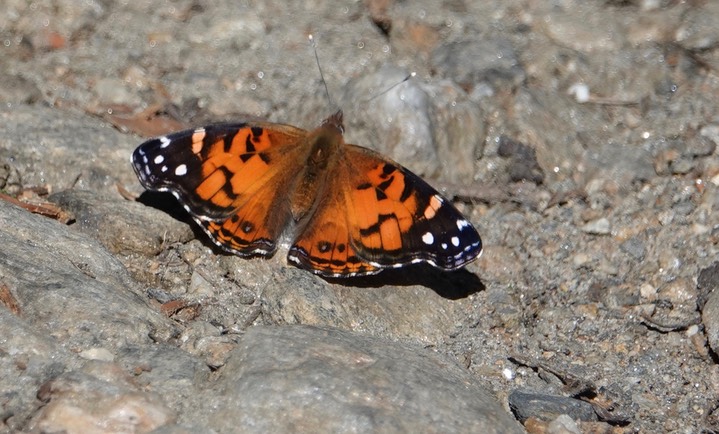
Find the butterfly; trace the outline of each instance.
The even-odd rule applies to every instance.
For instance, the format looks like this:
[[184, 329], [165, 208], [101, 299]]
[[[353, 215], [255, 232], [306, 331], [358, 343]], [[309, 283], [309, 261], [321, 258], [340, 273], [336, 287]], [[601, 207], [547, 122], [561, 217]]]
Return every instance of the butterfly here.
[[295, 265], [325, 277], [342, 277], [368, 275], [412, 263], [425, 262], [444, 270], [455, 270], [477, 258], [482, 250], [481, 239], [472, 224], [446, 199], [419, 177], [397, 163], [367, 148], [345, 143], [342, 110], [325, 119], [317, 129], [309, 131], [289, 125], [265, 122], [247, 122], [232, 124], [219, 124], [174, 133], [146, 141], [133, 152], [131, 161], [140, 182], [148, 190], [171, 192], [218, 247], [240, 256], [272, 256], [282, 240], [290, 239], [288, 260]]

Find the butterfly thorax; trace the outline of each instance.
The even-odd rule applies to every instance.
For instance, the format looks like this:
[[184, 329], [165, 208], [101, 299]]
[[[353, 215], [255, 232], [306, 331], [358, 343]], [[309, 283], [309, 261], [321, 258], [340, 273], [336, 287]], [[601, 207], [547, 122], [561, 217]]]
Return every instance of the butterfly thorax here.
[[323, 194], [322, 189], [333, 182], [327, 182], [340, 155], [344, 141], [343, 137], [342, 114], [338, 112], [323, 122], [321, 126], [310, 133], [305, 139], [305, 146], [309, 149], [305, 165], [297, 179], [290, 203], [292, 204], [291, 209], [293, 219], [298, 222], [311, 213], [314, 207], [320, 201], [316, 200]]

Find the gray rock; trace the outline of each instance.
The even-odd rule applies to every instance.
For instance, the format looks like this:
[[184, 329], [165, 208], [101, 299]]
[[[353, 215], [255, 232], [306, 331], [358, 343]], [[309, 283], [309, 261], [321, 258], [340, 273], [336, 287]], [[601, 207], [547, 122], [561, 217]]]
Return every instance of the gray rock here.
[[159, 211], [140, 203], [122, 199], [118, 195], [113, 198], [100, 195], [93, 191], [73, 189], [52, 194], [48, 199], [74, 215], [76, 222], [72, 227], [97, 239], [112, 253], [129, 255], [133, 253], [154, 256], [170, 245], [189, 241], [194, 236], [188, 225], [173, 218], [165, 212]]
[[55, 191], [73, 188], [82, 188], [117, 195], [117, 182], [126, 185], [136, 185], [136, 179], [129, 163], [129, 154], [136, 139], [118, 132], [97, 119], [82, 117], [74, 113], [55, 110], [45, 107], [20, 105], [9, 107], [3, 104], [0, 108], [0, 116], [4, 121], [0, 123], [0, 164], [8, 162], [23, 175], [22, 179], [25, 187], [49, 185]]
[[701, 270], [697, 278], [697, 289], [699, 293], [697, 300], [697, 307], [701, 310], [712, 293], [719, 289], [719, 262], [714, 262], [709, 266]]
[[139, 96], [135, 93], [131, 92], [127, 85], [128, 83], [122, 80], [113, 78], [103, 78], [96, 83], [93, 90], [94, 90], [98, 97], [100, 104], [107, 105], [115, 105], [126, 104], [132, 106], [139, 104], [140, 100]]
[[642, 261], [646, 254], [646, 246], [643, 240], [639, 237], [633, 237], [625, 241], [620, 244], [620, 249], [629, 255], [634, 259], [638, 261]]
[[[390, 335], [400, 338], [409, 338], [431, 346], [443, 340], [455, 330], [454, 318], [460, 305], [421, 285], [405, 286], [401, 291], [390, 285], [367, 289], [355, 288], [327, 285], [305, 272], [289, 268], [274, 273], [273, 282], [263, 290], [263, 315], [274, 324], [303, 324], [338, 327], [380, 336]], [[447, 279], [436, 283], [438, 287], [461, 288], [469, 283]], [[429, 284], [433, 276], [427, 273], [422, 281]], [[415, 271], [413, 275], [422, 276], [421, 272]], [[408, 297], [413, 302], [407, 303]]]
[[129, 289], [136, 286], [121, 263], [107, 252], [98, 242], [53, 220], [31, 213], [0, 200], [0, 246], [0, 275], [4, 277], [4, 282], [14, 292], [24, 316], [33, 326], [43, 329], [51, 337], [62, 340], [68, 348], [85, 348], [93, 346], [108, 346], [116, 348], [126, 344], [150, 344], [152, 336], [160, 340], [169, 338], [175, 331], [170, 321], [148, 308], [147, 304]]
[[571, 419], [585, 421], [594, 421], [598, 420], [597, 415], [590, 403], [573, 398], [514, 390], [509, 396], [509, 406], [520, 421], [524, 421], [531, 417], [534, 417], [546, 421], [550, 421], [561, 415], [568, 415]]
[[184, 425], [167, 424], [160, 427], [149, 432], [149, 434], [194, 434], [200, 432], [210, 434], [214, 434], [217, 432], [208, 428], [190, 424]]
[[[348, 142], [376, 149], [408, 167], [417, 174], [433, 177], [440, 175], [446, 181], [461, 182], [474, 176], [476, 158], [483, 153], [486, 131], [481, 106], [469, 98], [459, 86], [450, 80], [423, 82], [421, 78], [416, 77], [396, 86], [384, 94], [380, 93], [405, 78], [408, 72], [395, 66], [385, 65], [374, 73], [364, 75], [348, 82], [342, 95], [343, 107], [347, 107], [345, 115]], [[367, 100], [359, 105], [353, 102]]]
[[612, 10], [599, 7], [595, 4], [586, 4], [581, 7], [576, 7], [571, 2], [552, 8], [548, 3], [544, 7], [553, 9], [546, 16], [539, 19], [543, 30], [550, 39], [563, 46], [586, 53], [606, 50], [611, 51], [617, 50], [624, 42], [624, 35], [623, 30], [616, 19], [612, 19]]
[[5, 76], [0, 83], [0, 101], [7, 104], [8, 103], [14, 104], [21, 103], [27, 104], [36, 102], [40, 100], [42, 96], [40, 91], [34, 83], [20, 75]]
[[217, 395], [211, 398], [210, 404], [214, 411], [209, 423], [216, 431], [229, 432], [241, 427], [248, 432], [425, 432], [429, 431], [446, 432], [518, 433], [523, 431], [484, 389], [454, 363], [425, 350], [334, 329], [295, 326], [291, 327], [255, 327], [249, 330], [220, 373]]
[[715, 124], [710, 124], [702, 127], [699, 132], [699, 136], [701, 140], [701, 144], [705, 147], [699, 149], [696, 153], [697, 155], [701, 155], [705, 153], [709, 154], [713, 153], [716, 148], [719, 144], [719, 125]]
[[499, 145], [497, 150], [498, 156], [510, 159], [508, 170], [509, 178], [510, 182], [517, 182], [526, 181], [538, 184], [542, 183], [544, 179], [544, 175], [540, 166], [536, 158], [536, 154], [535, 150], [525, 144], [513, 140], [506, 136], [501, 136], [499, 140]]
[[707, 339], [710, 346], [715, 353], [719, 353], [719, 264], [715, 263], [713, 265], [702, 270], [697, 280], [699, 293], [697, 304], [702, 313], [702, 322], [706, 330]]
[[719, 353], [719, 291], [714, 291], [710, 296], [706, 303], [702, 312], [702, 321], [706, 329], [707, 339], [710, 346], [715, 353]]
[[450, 78], [465, 88], [473, 87], [484, 81], [499, 87], [512, 87], [521, 83], [525, 78], [525, 74], [510, 40], [502, 38], [480, 38], [482, 39], [463, 40], [441, 45], [432, 54], [431, 60], [434, 68], [438, 70], [442, 77]]
[[28, 427], [29, 432], [107, 432], [111, 433], [128, 432], [146, 432], [173, 422], [177, 416], [169, 409], [158, 395], [141, 390], [132, 382], [132, 378], [118, 366], [110, 363], [95, 362], [86, 364], [81, 371], [75, 371], [63, 374], [45, 383], [38, 393], [38, 397], [45, 405], [35, 414]]
[[5, 432], [4, 428], [17, 432], [21, 431], [31, 417], [36, 412], [40, 405], [36, 397], [37, 392], [43, 383], [69, 369], [80, 365], [80, 360], [69, 351], [61, 347], [56, 340], [49, 336], [47, 330], [36, 328], [26, 320], [12, 314], [6, 309], [0, 307], [0, 396], [2, 419], [5, 427], [0, 427], [0, 432]]
[[689, 50], [704, 50], [716, 47], [719, 42], [719, 35], [711, 29], [716, 29], [719, 24], [719, 4], [715, 2], [707, 2], [696, 7], [689, 8], [682, 24], [676, 31], [675, 38], [680, 45]]
[[695, 163], [693, 159], [689, 157], [683, 156], [671, 161], [669, 168], [672, 174], [680, 174], [678, 175], [686, 174], [692, 171], [695, 167]]
[[[433, 142], [433, 124], [430, 111], [431, 101], [430, 97], [414, 79], [399, 85], [383, 95], [379, 94], [388, 87], [399, 82], [409, 73], [397, 67], [385, 66], [373, 74], [367, 74], [347, 83], [343, 97], [343, 101], [354, 101], [371, 98], [374, 94], [379, 96], [362, 104], [357, 111], [350, 103], [346, 118], [347, 130], [347, 141], [366, 147], [374, 148], [385, 154], [391, 155], [399, 162], [415, 161], [410, 169], [419, 174], [432, 174], [437, 171], [439, 162], [437, 152]], [[363, 136], [361, 132], [368, 132], [372, 135]]]
[[547, 427], [546, 434], [583, 434], [583, 431], [573, 418], [566, 414], [562, 414], [552, 421]]

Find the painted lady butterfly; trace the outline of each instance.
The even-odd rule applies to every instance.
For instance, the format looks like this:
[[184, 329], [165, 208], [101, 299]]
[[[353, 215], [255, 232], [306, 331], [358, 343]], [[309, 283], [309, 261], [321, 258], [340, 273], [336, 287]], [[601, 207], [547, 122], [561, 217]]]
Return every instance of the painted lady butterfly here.
[[287, 259], [298, 266], [326, 277], [338, 277], [375, 274], [386, 268], [393, 268], [412, 263], [426, 262], [445, 270], [456, 269], [477, 258], [482, 250], [481, 239], [469, 221], [433, 188], [407, 169], [371, 150], [343, 142], [342, 111], [338, 111], [311, 132], [288, 125], [258, 122], [214, 125], [175, 133], [150, 140], [140, 145], [132, 154], [132, 163], [142, 186], [151, 190], [172, 192], [218, 247], [241, 256], [270, 256], [276, 251], [279, 240], [284, 233], [292, 239]]

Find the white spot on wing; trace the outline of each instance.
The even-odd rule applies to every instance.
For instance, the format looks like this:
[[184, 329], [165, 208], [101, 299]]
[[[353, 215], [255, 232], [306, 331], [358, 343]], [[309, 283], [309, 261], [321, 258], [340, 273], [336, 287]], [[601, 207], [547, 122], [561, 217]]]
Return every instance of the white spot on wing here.
[[465, 227], [469, 227], [470, 226], [468, 221], [463, 219], [457, 220], [457, 223], [456, 223], [459, 230], [463, 230]]
[[184, 176], [187, 172], [187, 166], [184, 164], [180, 164], [182, 165], [177, 166], [174, 173], [178, 176]]
[[455, 236], [451, 238], [451, 243], [456, 247], [458, 247], [460, 243], [459, 237]]
[[162, 166], [160, 170], [164, 173], [165, 172], [169, 169], [168, 168], [167, 166]]
[[434, 240], [434, 236], [430, 232], [426, 232], [422, 237], [422, 241], [426, 244], [429, 245], [433, 244]]
[[160, 155], [157, 155], [153, 160], [155, 164], [161, 164], [164, 160], [164, 156]]
[[162, 148], [166, 148], [170, 143], [171, 142], [169, 138], [165, 136], [160, 136], [159, 139], [161, 143], [160, 147]]

